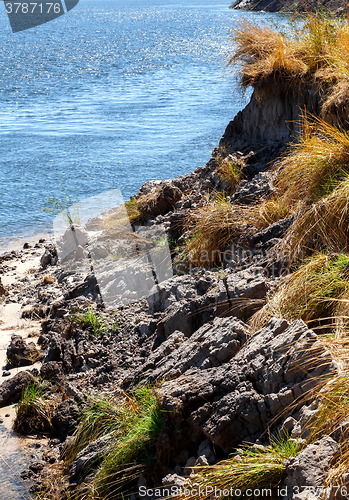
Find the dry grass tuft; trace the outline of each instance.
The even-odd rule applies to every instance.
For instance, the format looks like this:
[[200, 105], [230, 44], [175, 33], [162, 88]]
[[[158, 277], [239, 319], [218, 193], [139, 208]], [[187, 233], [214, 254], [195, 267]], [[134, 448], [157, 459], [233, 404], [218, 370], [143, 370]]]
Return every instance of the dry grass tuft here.
[[349, 256], [345, 254], [330, 256], [322, 254], [318, 254], [285, 279], [277, 291], [264, 307], [251, 318], [250, 323], [255, 331], [264, 326], [272, 316], [283, 317], [290, 321], [300, 318], [316, 327], [317, 324], [336, 331], [344, 326], [336, 320], [336, 316], [343, 318], [344, 313], [348, 313], [349, 303], [347, 308], [345, 302], [341, 299], [349, 293]]
[[290, 260], [296, 260], [310, 252], [322, 249], [337, 252], [348, 252], [349, 234], [349, 178], [339, 184], [337, 188], [328, 196], [315, 203], [302, 215], [299, 216], [289, 229], [279, 246], [279, 250], [288, 255]]
[[229, 65], [240, 65], [241, 83], [242, 87], [246, 88], [251, 85], [255, 87], [264, 80], [266, 80], [276, 73], [282, 74], [283, 77], [289, 77], [294, 78], [301, 74], [305, 74], [307, 69], [305, 63], [300, 59], [295, 57], [292, 49], [294, 44], [265, 24], [257, 25], [243, 18], [233, 30], [233, 40], [235, 44], [234, 52], [229, 61]]
[[244, 214], [249, 215], [249, 211], [246, 207], [239, 205], [232, 205], [228, 199], [222, 194], [216, 193], [213, 200], [208, 200], [206, 204], [190, 212], [187, 220], [185, 229], [187, 233], [186, 247], [185, 251], [192, 263], [198, 266], [208, 266], [214, 264], [221, 264], [221, 252], [224, 252], [233, 239], [238, 238], [248, 228], [248, 221], [244, 219]]
[[185, 253], [194, 266], [209, 266], [222, 264], [223, 254], [234, 240], [245, 237], [252, 232], [261, 230], [266, 228], [275, 222], [290, 215], [290, 208], [286, 206], [282, 199], [275, 197], [256, 205], [242, 205], [232, 204], [222, 193], [215, 193], [213, 199], [207, 198], [206, 203], [190, 212], [186, 222], [186, 244]]
[[227, 182], [229, 186], [229, 190], [231, 194], [235, 192], [238, 184], [244, 177], [242, 170], [242, 165], [234, 161], [228, 156], [224, 158], [216, 158], [219, 166], [217, 171], [221, 178]]
[[269, 81], [277, 79], [279, 84], [285, 83], [291, 91], [297, 82], [301, 84], [306, 83], [321, 86], [328, 91], [323, 102], [323, 116], [335, 116], [337, 111], [348, 105], [349, 88], [347, 83], [349, 74], [349, 24], [345, 18], [332, 18], [321, 13], [305, 15], [302, 21], [281, 34], [264, 24], [254, 24], [247, 20], [242, 20], [233, 31], [234, 50], [229, 60], [228, 65], [238, 65], [240, 70], [240, 84], [245, 88], [251, 85], [256, 88], [263, 86], [267, 89]]
[[315, 118], [311, 121], [304, 115], [302, 125], [302, 133], [299, 142], [291, 144], [283, 158], [276, 165], [278, 176], [276, 186], [278, 190], [278, 196], [282, 198], [284, 204], [296, 208], [299, 204], [308, 205], [331, 193], [341, 180], [345, 179], [349, 173], [349, 136], [347, 132], [329, 124], [321, 119]]

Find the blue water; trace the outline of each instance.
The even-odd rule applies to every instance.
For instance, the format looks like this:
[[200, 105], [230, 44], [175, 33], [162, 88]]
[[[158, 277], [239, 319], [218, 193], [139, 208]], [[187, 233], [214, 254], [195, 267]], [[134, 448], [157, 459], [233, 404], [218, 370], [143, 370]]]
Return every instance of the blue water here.
[[[234, 76], [225, 69], [227, 54], [231, 48], [228, 32], [242, 13], [228, 9], [231, 0], [80, 0], [79, 4], [67, 14], [45, 25], [16, 34], [11, 32], [4, 5], [0, 1], [0, 78], [0, 245], [10, 245], [13, 238], [38, 233], [51, 226], [52, 215], [43, 211], [50, 196], [61, 198], [64, 191], [72, 200], [81, 199], [119, 187], [126, 200], [147, 180], [169, 178], [187, 173], [206, 163], [229, 121], [246, 103], [248, 95], [243, 96], [238, 89]], [[266, 15], [249, 13], [248, 17], [260, 18]]]

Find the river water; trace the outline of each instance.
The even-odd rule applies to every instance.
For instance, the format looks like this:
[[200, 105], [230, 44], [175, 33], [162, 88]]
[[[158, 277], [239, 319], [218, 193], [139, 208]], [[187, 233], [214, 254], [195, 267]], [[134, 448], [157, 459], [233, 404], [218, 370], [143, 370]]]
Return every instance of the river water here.
[[[72, 200], [82, 199], [119, 187], [126, 200], [148, 179], [163, 179], [185, 174], [206, 163], [229, 122], [248, 100], [250, 94], [242, 95], [237, 86], [234, 75], [225, 69], [227, 55], [231, 49], [229, 31], [241, 16], [259, 20], [266, 20], [270, 15], [229, 10], [230, 0], [80, 0], [79, 4], [67, 14], [45, 25], [15, 34], [11, 32], [4, 5], [0, 1], [0, 70], [1, 74], [0, 97], [0, 253], [29, 237], [50, 230], [53, 216], [44, 210], [50, 197], [62, 198], [65, 194]], [[28, 453], [4, 425], [0, 423], [0, 445], [5, 461], [0, 461], [0, 499], [24, 498], [26, 491], [16, 476], [28, 463]]]
[[148, 179], [163, 179], [185, 174], [206, 163], [229, 121], [245, 104], [250, 95], [242, 95], [238, 89], [233, 75], [224, 68], [230, 48], [229, 31], [242, 14], [255, 19], [266, 18], [265, 14], [240, 12], [229, 9], [229, 0], [80, 0], [79, 4], [67, 14], [47, 24], [15, 34], [11, 32], [4, 5], [0, 2], [1, 79], [0, 92], [0, 245], [12, 247], [15, 238], [27, 237], [51, 227], [52, 215], [43, 211], [52, 195], [61, 200], [65, 192], [74, 201], [120, 187], [125, 200], [136, 191]]

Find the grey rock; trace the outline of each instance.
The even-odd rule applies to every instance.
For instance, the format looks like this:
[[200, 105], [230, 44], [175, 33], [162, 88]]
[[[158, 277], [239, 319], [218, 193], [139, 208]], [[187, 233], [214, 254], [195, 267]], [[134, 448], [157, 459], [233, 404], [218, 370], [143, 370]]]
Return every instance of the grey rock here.
[[320, 440], [307, 446], [299, 455], [288, 460], [287, 473], [287, 477], [285, 483], [289, 492], [288, 499], [292, 498], [293, 487], [301, 488], [307, 486], [322, 487], [327, 474], [330, 468], [334, 456], [339, 448], [339, 445], [330, 436], [325, 436]]
[[192, 469], [195, 465], [196, 461], [196, 457], [193, 457], [193, 456], [189, 458], [188, 459], [186, 463], [184, 468], [183, 469], [183, 473], [187, 476], [189, 476], [191, 473], [193, 469]]
[[249, 181], [245, 180], [241, 181], [240, 182], [235, 193], [230, 198], [231, 203], [250, 204], [254, 203], [270, 196], [275, 190], [272, 182], [274, 177], [273, 173], [269, 172], [261, 172], [256, 175]]
[[179, 488], [184, 488], [189, 484], [189, 480], [176, 474], [169, 474], [163, 478], [162, 481], [163, 486], [175, 486]]
[[40, 370], [40, 374], [42, 378], [46, 379], [50, 379], [54, 377], [55, 377], [62, 372], [63, 364], [62, 362], [52, 361], [48, 361], [41, 366]]
[[101, 461], [104, 455], [109, 444], [107, 437], [102, 436], [91, 443], [84, 449], [78, 453], [75, 459], [69, 467], [70, 476], [72, 481], [75, 480], [80, 479], [85, 476], [93, 469], [97, 467]]
[[23, 389], [28, 385], [34, 382], [34, 377], [29, 371], [23, 371], [18, 373], [12, 378], [3, 382], [0, 386], [0, 405], [3, 406], [10, 403], [17, 402], [20, 398]]
[[[141, 371], [149, 380], [160, 380], [167, 376], [171, 378], [175, 378], [192, 368], [198, 368], [202, 370], [212, 367], [220, 366], [230, 360], [239, 350], [246, 340], [248, 335], [248, 327], [243, 323], [235, 318], [216, 318], [212, 324], [206, 324], [200, 328], [187, 339], [183, 333], [177, 331], [170, 335], [166, 341], [161, 344], [159, 348], [154, 351], [147, 360]], [[138, 372], [136, 377], [140, 375]]]
[[[174, 380], [165, 381], [159, 390], [162, 406], [167, 413], [164, 429], [170, 442], [178, 442], [181, 449], [173, 449], [174, 454], [179, 453], [185, 444], [189, 447], [205, 438], [216, 447], [227, 453], [234, 447], [249, 436], [255, 436], [262, 432], [272, 419], [276, 425], [280, 420], [282, 412], [288, 409], [298, 396], [307, 393], [310, 387], [315, 387], [322, 375], [334, 373], [336, 369], [331, 357], [324, 347], [318, 344], [316, 334], [307, 328], [304, 322], [300, 320], [291, 323], [273, 318], [265, 328], [253, 335], [232, 359], [220, 366], [203, 369], [194, 366]], [[171, 427], [176, 428], [177, 436], [171, 438]], [[185, 415], [185, 422], [181, 420], [180, 415]]]
[[231, 274], [219, 281], [216, 299], [216, 315], [222, 317], [223, 315], [234, 316], [246, 320], [257, 310], [263, 306], [265, 302], [266, 295], [268, 291], [268, 281], [263, 277], [261, 268], [252, 268]]

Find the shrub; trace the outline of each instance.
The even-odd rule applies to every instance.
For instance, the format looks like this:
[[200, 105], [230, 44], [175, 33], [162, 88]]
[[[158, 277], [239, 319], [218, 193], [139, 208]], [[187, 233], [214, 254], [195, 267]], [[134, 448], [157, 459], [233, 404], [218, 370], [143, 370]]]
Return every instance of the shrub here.
[[109, 326], [106, 319], [103, 315], [99, 314], [93, 309], [89, 306], [87, 310], [83, 312], [79, 312], [71, 314], [69, 318], [71, 322], [75, 322], [79, 324], [82, 328], [89, 331], [92, 336], [100, 336], [106, 333], [113, 328]]

